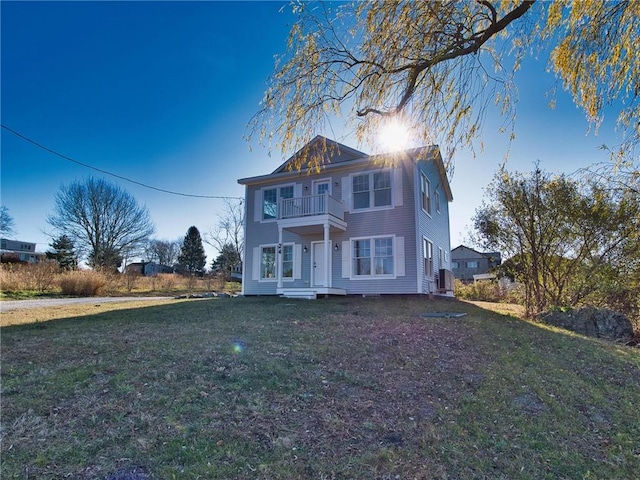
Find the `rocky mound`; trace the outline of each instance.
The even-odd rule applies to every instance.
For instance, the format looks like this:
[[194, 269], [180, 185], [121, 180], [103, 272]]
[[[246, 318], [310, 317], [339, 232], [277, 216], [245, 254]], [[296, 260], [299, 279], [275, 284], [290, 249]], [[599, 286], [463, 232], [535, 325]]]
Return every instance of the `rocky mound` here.
[[629, 319], [625, 316], [617, 312], [607, 309], [599, 309], [588, 307], [564, 312], [560, 311], [556, 311], [546, 312], [538, 315], [536, 319], [542, 323], [566, 329], [586, 336], [606, 339], [618, 341], [629, 341], [633, 336], [633, 328]]

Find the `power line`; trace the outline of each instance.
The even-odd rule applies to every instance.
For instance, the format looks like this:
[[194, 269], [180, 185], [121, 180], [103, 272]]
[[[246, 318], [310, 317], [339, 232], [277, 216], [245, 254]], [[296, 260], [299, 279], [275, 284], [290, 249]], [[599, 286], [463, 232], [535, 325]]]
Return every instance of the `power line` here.
[[180, 196], [197, 198], [216, 199], [234, 199], [243, 200], [243, 197], [218, 196], [190, 194], [172, 191], [156, 187], [136, 181], [131, 179], [93, 166], [79, 161], [62, 154], [41, 144], [10, 128], [2, 124], [0, 126], [20, 138], [32, 144], [45, 151], [63, 159], [110, 176], [150, 189], [164, 193]]

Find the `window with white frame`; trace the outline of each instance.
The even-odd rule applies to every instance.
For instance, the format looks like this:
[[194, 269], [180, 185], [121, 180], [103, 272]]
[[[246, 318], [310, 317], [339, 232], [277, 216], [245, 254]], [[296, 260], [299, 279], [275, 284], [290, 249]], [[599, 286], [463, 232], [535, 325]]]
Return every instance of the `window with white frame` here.
[[392, 205], [392, 186], [391, 171], [370, 172], [352, 176], [353, 210], [374, 208], [387, 207]]
[[377, 238], [370, 238], [356, 239], [352, 240], [352, 271], [354, 277], [369, 277], [390, 276], [394, 276], [394, 258], [393, 237], [379, 237]]
[[293, 198], [294, 194], [294, 185], [287, 185], [287, 186], [268, 188], [262, 190], [263, 194], [262, 211], [262, 219], [267, 220], [276, 219], [278, 212], [278, 202], [283, 199]]
[[477, 261], [467, 261], [466, 263], [466, 267], [470, 269], [477, 269], [479, 265], [479, 262]]
[[277, 272], [276, 269], [276, 246], [261, 246], [260, 267], [260, 280], [267, 280], [276, 279]]
[[429, 214], [431, 214], [431, 202], [430, 183], [426, 175], [421, 172], [420, 180], [421, 198], [421, 205], [423, 210]]
[[294, 249], [292, 244], [282, 245], [282, 275], [283, 279], [293, 279], [294, 275]]
[[434, 268], [433, 247], [433, 243], [426, 238], [423, 237], [423, 250], [424, 272], [425, 277], [433, 277], [434, 273]]
[[444, 267], [444, 251], [443, 249], [439, 247], [438, 250], [438, 268], [441, 269]]
[[436, 189], [434, 193], [435, 208], [437, 213], [440, 213], [441, 209], [440, 200], [440, 192]]

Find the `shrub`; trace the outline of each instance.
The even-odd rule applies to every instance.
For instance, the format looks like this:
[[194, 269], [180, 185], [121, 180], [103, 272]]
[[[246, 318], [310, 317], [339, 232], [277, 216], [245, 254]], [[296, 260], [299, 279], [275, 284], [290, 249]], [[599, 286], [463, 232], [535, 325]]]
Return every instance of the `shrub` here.
[[36, 263], [14, 264], [15, 263], [2, 264], [0, 271], [0, 284], [3, 291], [8, 292], [29, 291], [44, 292], [52, 289], [60, 269], [56, 261], [43, 261]]
[[108, 283], [106, 276], [102, 274], [92, 271], [71, 271], [62, 275], [59, 282], [63, 294], [79, 296], [94, 296], [98, 295], [104, 291]]
[[175, 288], [178, 278], [176, 274], [158, 274], [157, 279], [161, 290], [171, 290]]
[[470, 300], [494, 302], [509, 302], [510, 298], [509, 291], [499, 285], [498, 281], [487, 281], [487, 280], [466, 284], [456, 278], [455, 283], [455, 294], [458, 298]]

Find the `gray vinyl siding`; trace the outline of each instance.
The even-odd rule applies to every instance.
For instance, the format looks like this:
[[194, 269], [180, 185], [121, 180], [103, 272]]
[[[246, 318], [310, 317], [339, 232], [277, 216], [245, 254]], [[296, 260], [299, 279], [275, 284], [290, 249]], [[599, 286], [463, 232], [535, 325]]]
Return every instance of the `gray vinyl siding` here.
[[[348, 294], [397, 294], [418, 293], [416, 281], [417, 272], [415, 259], [411, 253], [415, 251], [415, 240], [413, 191], [411, 177], [411, 164], [400, 164], [395, 170], [402, 173], [402, 205], [390, 209], [348, 213], [344, 214], [348, 225], [346, 232], [339, 232], [331, 238], [334, 245], [337, 240], [340, 246], [340, 251], [334, 253], [332, 268], [333, 280], [333, 286], [339, 288], [345, 288]], [[343, 278], [342, 258], [345, 253], [342, 247], [342, 242], [353, 238], [381, 236], [382, 235], [403, 237], [405, 257], [404, 264], [405, 274], [392, 279], [386, 278], [357, 279]], [[359, 173], [364, 170], [354, 170], [342, 173], [344, 179], [351, 173]]]
[[[395, 207], [377, 210], [345, 212], [346, 231], [332, 230], [330, 234], [332, 259], [331, 264], [332, 287], [345, 289], [347, 294], [412, 294], [433, 291], [434, 287], [427, 285], [423, 276], [422, 243], [423, 234], [434, 243], [434, 272], [438, 271], [438, 248], [445, 250], [450, 259], [448, 204], [446, 195], [439, 183], [439, 175], [433, 161], [416, 162], [409, 160], [394, 168], [395, 172], [401, 173], [402, 183], [402, 201], [393, 200]], [[277, 291], [277, 281], [254, 281], [254, 249], [261, 245], [278, 243], [278, 227], [276, 221], [262, 222], [256, 220], [255, 208], [261, 208], [255, 194], [265, 187], [297, 183], [296, 191], [304, 196], [313, 194], [313, 180], [331, 179], [331, 195], [349, 205], [351, 198], [343, 198], [350, 190], [350, 175], [383, 169], [380, 165], [359, 163], [349, 166], [346, 161], [344, 166], [317, 174], [289, 175], [278, 174], [272, 183], [269, 178], [262, 177], [253, 183], [246, 185], [245, 236], [245, 257], [243, 263], [243, 294], [248, 295], [275, 295]], [[358, 237], [392, 236], [404, 243], [404, 275], [397, 275], [393, 278], [378, 278], [354, 279], [343, 275], [344, 243]], [[307, 247], [307, 252], [301, 253], [301, 278], [283, 282], [283, 288], [305, 288], [311, 286], [312, 262], [311, 242], [323, 240], [323, 234], [300, 235], [283, 229], [283, 243], [292, 243]], [[430, 218], [420, 209], [419, 186], [419, 169], [426, 171], [431, 182], [432, 190], [440, 189], [440, 214], [434, 211]], [[450, 269], [450, 261], [442, 267]], [[333, 250], [337, 242], [339, 250]]]
[[[421, 293], [435, 292], [436, 287], [435, 278], [441, 268], [451, 270], [449, 214], [449, 203], [442, 187], [437, 169], [433, 161], [422, 160], [416, 164], [414, 181], [417, 231], [416, 242], [416, 251], [418, 274], [418, 281]], [[420, 177], [421, 172], [425, 173], [431, 184], [432, 206], [431, 216], [422, 209], [421, 199]], [[422, 237], [432, 242], [434, 258], [434, 277], [426, 277], [424, 269]], [[440, 192], [440, 212], [436, 212], [435, 197], [436, 190]], [[439, 265], [438, 249], [440, 248], [447, 254], [446, 259]]]

